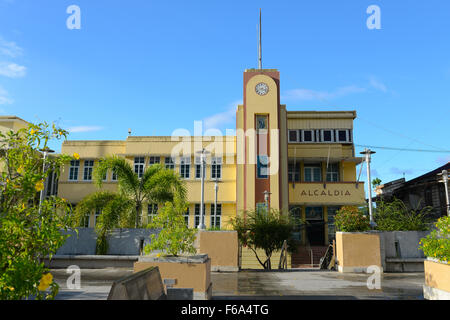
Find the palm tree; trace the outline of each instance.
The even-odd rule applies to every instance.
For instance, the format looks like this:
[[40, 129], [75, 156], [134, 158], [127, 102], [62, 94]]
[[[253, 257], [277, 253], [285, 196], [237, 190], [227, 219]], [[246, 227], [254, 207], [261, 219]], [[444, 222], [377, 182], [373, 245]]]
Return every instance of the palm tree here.
[[115, 173], [118, 181], [119, 193], [126, 196], [134, 201], [135, 215], [135, 227], [139, 227], [141, 212], [142, 214], [143, 203], [164, 203], [168, 201], [173, 201], [175, 197], [185, 201], [186, 197], [186, 190], [184, 182], [173, 170], [167, 169], [159, 164], [155, 164], [146, 168], [146, 169], [140, 178], [132, 166], [126, 159], [115, 156], [110, 156], [100, 160], [99, 164], [94, 170], [94, 181], [98, 187], [102, 187], [104, 177], [107, 173], [108, 169]]

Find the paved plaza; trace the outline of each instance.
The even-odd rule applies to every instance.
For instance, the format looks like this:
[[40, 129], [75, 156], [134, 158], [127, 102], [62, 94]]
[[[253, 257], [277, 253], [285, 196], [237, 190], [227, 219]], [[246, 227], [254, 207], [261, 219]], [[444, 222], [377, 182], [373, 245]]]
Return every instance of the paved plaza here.
[[[224, 273], [212, 272], [213, 288], [213, 299], [224, 299], [228, 300], [247, 299], [350, 299], [412, 300], [423, 299], [422, 285], [424, 284], [424, 273], [386, 273], [381, 276], [381, 289], [370, 290], [367, 286], [368, 274], [346, 274], [330, 271], [323, 271], [315, 269], [292, 269], [285, 271], [247, 271]], [[67, 288], [66, 281], [69, 276], [64, 269], [51, 270], [56, 282], [61, 286], [57, 299], [62, 300], [106, 300], [113, 281], [133, 273], [131, 269], [85, 269], [81, 270], [81, 288], [72, 290]]]

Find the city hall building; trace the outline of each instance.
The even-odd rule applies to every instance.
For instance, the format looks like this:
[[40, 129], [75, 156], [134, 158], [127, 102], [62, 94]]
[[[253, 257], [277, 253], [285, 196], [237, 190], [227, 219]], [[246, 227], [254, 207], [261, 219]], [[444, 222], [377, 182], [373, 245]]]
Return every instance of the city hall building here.
[[[74, 160], [62, 171], [58, 184], [58, 195], [68, 200], [74, 205], [88, 195], [98, 190], [93, 181], [92, 171], [100, 158], [113, 155], [125, 158], [133, 165], [136, 173], [140, 176], [148, 166], [159, 163], [170, 169], [175, 170], [186, 183], [189, 208], [185, 215], [186, 223], [193, 228], [200, 224], [201, 180], [200, 151], [206, 149], [206, 170], [204, 192], [205, 223], [207, 228], [230, 229], [229, 220], [244, 211], [268, 206], [307, 221], [306, 225], [299, 227], [295, 235], [303, 245], [311, 247], [327, 245], [334, 237], [334, 215], [341, 206], [348, 205], [360, 206], [365, 204], [364, 183], [356, 181], [356, 167], [363, 159], [355, 156], [353, 122], [356, 117], [356, 111], [290, 111], [280, 102], [280, 73], [274, 69], [251, 69], [244, 72], [243, 81], [243, 104], [236, 107], [236, 135], [209, 137], [202, 136], [184, 137], [148, 136], [128, 136], [125, 140], [113, 141], [65, 141], [62, 146], [61, 153], [71, 155], [78, 152], [80, 159]], [[113, 191], [117, 190], [117, 180], [112, 171], [105, 178], [103, 189]], [[144, 206], [143, 220], [157, 213], [158, 204], [149, 203]], [[93, 227], [97, 219], [94, 212], [85, 227]], [[217, 196], [217, 210], [213, 210], [216, 199], [215, 181], [218, 185]]]

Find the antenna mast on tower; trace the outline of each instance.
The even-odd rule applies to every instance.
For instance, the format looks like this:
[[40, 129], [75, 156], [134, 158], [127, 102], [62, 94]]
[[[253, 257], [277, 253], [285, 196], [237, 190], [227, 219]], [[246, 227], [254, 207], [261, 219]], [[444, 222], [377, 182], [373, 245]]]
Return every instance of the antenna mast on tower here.
[[262, 69], [262, 29], [261, 31], [262, 27], [261, 11], [261, 7], [260, 9], [260, 13], [259, 30], [259, 40], [258, 57], [258, 68], [261, 69]]

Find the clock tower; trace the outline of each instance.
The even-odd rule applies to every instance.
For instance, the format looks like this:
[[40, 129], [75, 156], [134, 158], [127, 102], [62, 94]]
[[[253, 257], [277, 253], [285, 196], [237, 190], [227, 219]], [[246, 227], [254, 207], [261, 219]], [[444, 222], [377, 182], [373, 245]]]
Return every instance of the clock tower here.
[[288, 211], [287, 132], [286, 107], [280, 104], [280, 76], [278, 71], [274, 69], [249, 69], [244, 72], [244, 92], [243, 104], [238, 107], [236, 120], [237, 138], [237, 211], [251, 210], [266, 206], [270, 208], [284, 211]]

